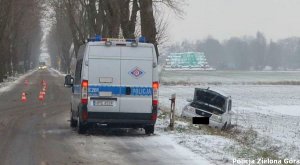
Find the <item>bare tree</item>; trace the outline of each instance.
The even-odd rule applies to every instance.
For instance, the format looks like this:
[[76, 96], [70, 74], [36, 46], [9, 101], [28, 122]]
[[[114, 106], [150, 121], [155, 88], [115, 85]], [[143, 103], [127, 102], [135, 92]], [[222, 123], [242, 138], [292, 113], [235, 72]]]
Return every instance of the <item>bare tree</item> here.
[[12, 75], [17, 72], [21, 72], [26, 71], [32, 67], [37, 63], [37, 57], [39, 53], [40, 44], [42, 35], [41, 34], [40, 20], [41, 16], [41, 5], [40, 1], [36, 0], [0, 0], [0, 46], [3, 51], [0, 52], [1, 61], [0, 64], [0, 81], [3, 81], [4, 76]]

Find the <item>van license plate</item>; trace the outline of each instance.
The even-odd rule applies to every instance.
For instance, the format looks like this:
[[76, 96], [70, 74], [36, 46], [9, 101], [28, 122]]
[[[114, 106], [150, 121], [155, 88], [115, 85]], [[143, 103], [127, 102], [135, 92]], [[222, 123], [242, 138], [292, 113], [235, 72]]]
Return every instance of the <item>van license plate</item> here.
[[94, 100], [94, 106], [114, 106], [115, 104], [115, 100]]

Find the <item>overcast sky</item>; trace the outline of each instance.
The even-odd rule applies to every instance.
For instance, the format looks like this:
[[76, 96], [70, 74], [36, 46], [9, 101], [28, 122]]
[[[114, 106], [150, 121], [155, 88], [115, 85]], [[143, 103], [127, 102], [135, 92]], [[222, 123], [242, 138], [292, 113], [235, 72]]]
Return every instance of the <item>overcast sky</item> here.
[[222, 40], [227, 39], [234, 36], [238, 37], [246, 35], [255, 36], [257, 31], [264, 33], [267, 38], [270, 39], [276, 40], [292, 36], [296, 36], [300, 37], [300, 0], [187, 0], [188, 5], [184, 8], [186, 13], [183, 20], [176, 19], [170, 14], [169, 35], [170, 41], [179, 41], [185, 39], [197, 40], [198, 39], [203, 39], [209, 36]]

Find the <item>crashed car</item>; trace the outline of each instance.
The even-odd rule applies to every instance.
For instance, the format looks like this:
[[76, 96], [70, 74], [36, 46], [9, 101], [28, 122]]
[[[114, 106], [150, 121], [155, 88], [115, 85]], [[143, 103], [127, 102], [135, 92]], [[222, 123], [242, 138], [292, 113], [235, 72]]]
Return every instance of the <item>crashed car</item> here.
[[187, 105], [183, 108], [181, 116], [190, 118], [195, 117], [209, 117], [209, 126], [213, 127], [214, 128], [218, 128], [223, 130], [230, 126], [231, 124], [232, 110], [231, 112], [232, 101], [230, 96], [225, 96], [219, 93], [209, 89], [195, 88], [194, 97], [193, 99], [188, 99], [189, 104]]

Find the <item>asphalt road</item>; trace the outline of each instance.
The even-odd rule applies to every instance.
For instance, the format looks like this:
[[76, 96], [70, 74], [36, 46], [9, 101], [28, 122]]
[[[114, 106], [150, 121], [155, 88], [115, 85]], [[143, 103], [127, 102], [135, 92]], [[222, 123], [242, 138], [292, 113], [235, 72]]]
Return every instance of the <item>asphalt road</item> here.
[[[147, 137], [142, 130], [120, 129], [96, 129], [85, 135], [78, 135], [75, 130], [71, 129], [69, 125], [70, 97], [70, 89], [63, 87], [64, 77], [50, 70], [36, 71], [32, 74], [19, 82], [14, 88], [9, 91], [0, 93], [0, 165], [45, 165], [84, 164], [107, 165], [111, 164], [134, 165], [138, 165], [183, 164], [207, 164], [207, 162], [201, 158], [197, 158], [192, 152], [180, 146], [174, 142], [168, 137], [158, 133]], [[43, 102], [38, 99], [42, 87], [41, 82], [44, 79], [48, 85]], [[22, 92], [26, 92], [26, 102], [21, 101]], [[24, 84], [25, 79], [29, 80], [29, 85]]]

